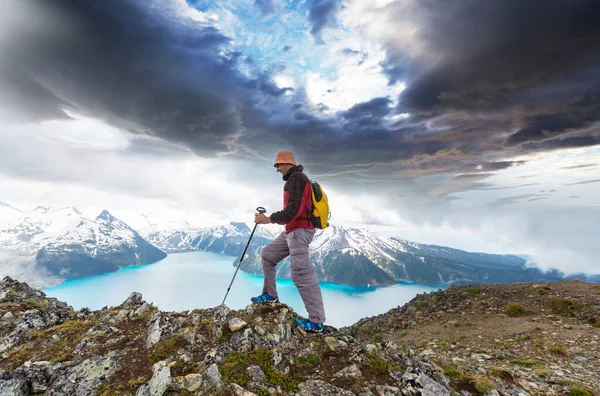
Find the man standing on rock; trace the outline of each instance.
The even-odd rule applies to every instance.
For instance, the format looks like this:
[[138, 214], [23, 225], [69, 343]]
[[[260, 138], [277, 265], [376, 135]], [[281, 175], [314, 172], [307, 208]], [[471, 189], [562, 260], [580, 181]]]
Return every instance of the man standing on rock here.
[[310, 180], [303, 172], [303, 165], [297, 165], [293, 153], [289, 151], [282, 151], [277, 154], [274, 165], [277, 171], [281, 173], [285, 182], [284, 189], [284, 205], [283, 210], [273, 213], [269, 216], [259, 213], [255, 215], [255, 224], [285, 224], [285, 231], [278, 237], [263, 248], [261, 257], [264, 276], [263, 294], [250, 299], [255, 304], [279, 302], [278, 295], [276, 288], [276, 266], [280, 261], [289, 256], [291, 261], [291, 277], [300, 294], [309, 315], [308, 319], [295, 319], [297, 326], [308, 332], [322, 332], [325, 315], [320, 286], [313, 266], [309, 260], [309, 246], [315, 234], [315, 230], [308, 213], [312, 210], [312, 192]]

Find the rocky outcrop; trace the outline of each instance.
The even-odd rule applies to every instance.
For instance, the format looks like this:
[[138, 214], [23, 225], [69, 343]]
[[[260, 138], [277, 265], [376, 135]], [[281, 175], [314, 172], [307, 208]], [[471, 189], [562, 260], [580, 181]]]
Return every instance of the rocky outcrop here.
[[[0, 281], [0, 314], [2, 318], [1, 337], [13, 340], [0, 360], [0, 395], [58, 394], [89, 395], [276, 395], [359, 395], [464, 396], [563, 395], [578, 390], [591, 393], [600, 390], [600, 380], [592, 373], [600, 353], [598, 346], [598, 331], [589, 320], [597, 314], [592, 296], [597, 292], [591, 284], [575, 283], [581, 305], [570, 299], [576, 311], [552, 312], [562, 328], [573, 332], [568, 336], [576, 339], [561, 351], [557, 349], [547, 353], [565, 353], [555, 360], [540, 349], [534, 353], [545, 358], [535, 362], [526, 348], [507, 347], [498, 330], [515, 319], [507, 314], [496, 315], [493, 304], [486, 302], [484, 316], [476, 316], [483, 300], [496, 299], [493, 291], [503, 301], [520, 299], [519, 289], [543, 290], [527, 284], [478, 290], [460, 287], [418, 296], [406, 306], [340, 330], [326, 325], [322, 334], [307, 334], [291, 324], [297, 314], [285, 304], [250, 306], [236, 311], [224, 306], [188, 312], [164, 312], [144, 301], [140, 293], [133, 293], [122, 305], [97, 311], [83, 310], [76, 312], [9, 278]], [[494, 319], [495, 329], [488, 332], [500, 342], [481, 339], [474, 334], [462, 342], [459, 333], [467, 334], [466, 322], [484, 319]], [[55, 313], [49, 316], [23, 306], [32, 299]], [[523, 313], [517, 318], [534, 320], [532, 326], [546, 326], [539, 315]], [[570, 289], [552, 285], [550, 289], [565, 299]], [[457, 340], [442, 341], [439, 337], [457, 335]], [[542, 305], [524, 305], [526, 312]], [[458, 315], [458, 319], [449, 319], [448, 312]], [[441, 331], [434, 335], [434, 324]]]

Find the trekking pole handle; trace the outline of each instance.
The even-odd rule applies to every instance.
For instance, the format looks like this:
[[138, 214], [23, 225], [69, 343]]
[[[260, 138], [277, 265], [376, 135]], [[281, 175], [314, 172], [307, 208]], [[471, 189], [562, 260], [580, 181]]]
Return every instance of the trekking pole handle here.
[[266, 209], [263, 207], [258, 207], [257, 206], [256, 211], [262, 214], [266, 213]]

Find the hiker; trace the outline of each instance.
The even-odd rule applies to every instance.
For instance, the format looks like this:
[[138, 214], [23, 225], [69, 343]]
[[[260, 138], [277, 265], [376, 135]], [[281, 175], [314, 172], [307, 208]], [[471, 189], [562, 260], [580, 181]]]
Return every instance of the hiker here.
[[296, 325], [308, 332], [322, 332], [325, 319], [324, 307], [319, 283], [316, 275], [314, 266], [309, 262], [309, 246], [315, 234], [315, 229], [309, 217], [313, 205], [310, 179], [303, 172], [303, 165], [297, 165], [293, 153], [289, 151], [281, 151], [276, 156], [274, 166], [282, 175], [285, 182], [284, 189], [284, 209], [267, 216], [261, 212], [255, 215], [255, 224], [285, 224], [285, 231], [262, 249], [262, 264], [264, 276], [263, 294], [250, 299], [254, 304], [279, 302], [278, 295], [276, 288], [276, 266], [280, 261], [289, 256], [291, 260], [291, 277], [300, 294], [309, 315], [308, 319], [295, 319]]

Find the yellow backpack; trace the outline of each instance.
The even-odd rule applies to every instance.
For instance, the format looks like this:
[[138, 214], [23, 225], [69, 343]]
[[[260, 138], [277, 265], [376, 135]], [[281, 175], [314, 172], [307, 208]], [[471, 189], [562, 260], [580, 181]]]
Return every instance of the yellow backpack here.
[[318, 182], [311, 181], [312, 193], [313, 210], [310, 214], [310, 219], [315, 228], [324, 229], [329, 226], [328, 221], [331, 215], [329, 210], [329, 206], [327, 196]]

